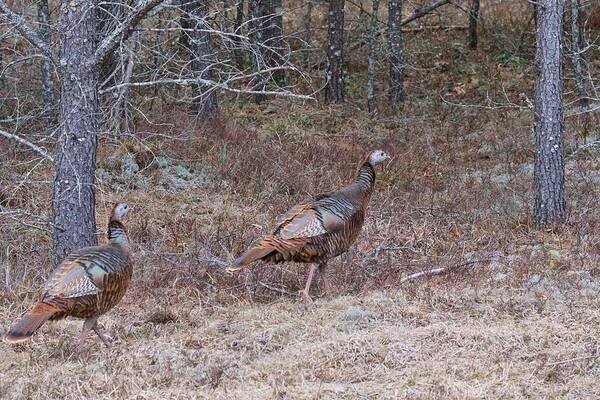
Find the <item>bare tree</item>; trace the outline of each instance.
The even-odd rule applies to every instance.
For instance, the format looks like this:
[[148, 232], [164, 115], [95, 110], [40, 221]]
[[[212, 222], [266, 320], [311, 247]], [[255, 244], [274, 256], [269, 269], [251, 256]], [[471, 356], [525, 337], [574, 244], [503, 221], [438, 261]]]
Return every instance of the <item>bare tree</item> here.
[[328, 27], [327, 67], [325, 90], [325, 102], [328, 103], [332, 102], [339, 103], [344, 101], [345, 93], [345, 80], [343, 62], [344, 64], [344, 10], [345, 0], [329, 0]]
[[375, 62], [377, 39], [377, 18], [379, 6], [379, 0], [372, 0], [372, 10], [370, 24], [370, 34], [368, 60], [367, 81], [367, 107], [369, 112], [375, 112], [374, 80], [375, 74]]
[[537, 74], [535, 84], [535, 150], [534, 183], [535, 194], [534, 205], [534, 213], [535, 221], [538, 226], [549, 226], [559, 223], [564, 219], [566, 210], [563, 142], [563, 110], [562, 31], [564, 4], [563, 0], [539, 0], [537, 4], [536, 53]]
[[[209, 3], [204, 0], [192, 0], [187, 7], [192, 18], [193, 24], [191, 24], [191, 65], [194, 76], [200, 79], [209, 80], [214, 80], [213, 66], [211, 44], [210, 28], [207, 21], [209, 14]], [[218, 110], [217, 98], [215, 88], [198, 82], [193, 85], [193, 110], [198, 116], [203, 117], [209, 116]]]
[[98, 77], [97, 66], [94, 62], [96, 47], [96, 24], [95, 2], [91, 0], [75, 0], [62, 3], [59, 17], [60, 45], [59, 61], [61, 68], [61, 77], [60, 134], [56, 149], [53, 203], [54, 225], [54, 247], [55, 263], [59, 262], [76, 249], [96, 244], [95, 199], [95, 167], [97, 140], [97, 114], [98, 110], [97, 91]]
[[[54, 86], [52, 74], [53, 72], [53, 66], [51, 60], [44, 58], [42, 62], [42, 76], [43, 94], [45, 115], [52, 119], [54, 116], [55, 107], [54, 94]], [[51, 36], [49, 20], [49, 15], [48, 0], [39, 0], [37, 9], [38, 33], [40, 39], [50, 47], [51, 43]]]
[[479, 17], [479, 0], [471, 0], [471, 6], [469, 16], [469, 47], [472, 49], [476, 49], [478, 45], [477, 29]]
[[[282, 0], [270, 0], [270, 13], [271, 15], [269, 21], [269, 42], [267, 42], [270, 53], [268, 64], [269, 67], [283, 66], [285, 63], [281, 55], [284, 53], [284, 48], [283, 38], [284, 34], [283, 27], [283, 17]], [[280, 69], [273, 72], [273, 80], [277, 83], [282, 84], [285, 78], [285, 70]]]
[[389, 61], [389, 67], [390, 85], [389, 94], [390, 104], [393, 109], [397, 109], [401, 104], [404, 98], [404, 69], [405, 67], [403, 54], [402, 35], [401, 27], [402, 23], [402, 0], [389, 0], [388, 7], [388, 31], [390, 52]]
[[303, 39], [305, 43], [306, 49], [305, 47], [304, 60], [305, 64], [308, 64], [312, 40], [312, 35], [313, 31], [312, 24], [313, 0], [307, 0], [307, 7], [306, 12], [304, 16], [304, 32]]
[[[579, 14], [580, 6], [579, 0], [571, 0], [571, 27], [572, 61], [574, 68], [574, 75], [576, 83], [580, 106], [584, 110], [586, 109], [589, 103], [586, 92], [583, 75], [581, 48], [581, 41], [580, 18]], [[584, 112], [583, 116], [584, 138], [584, 143], [586, 139], [589, 122], [589, 113]]]

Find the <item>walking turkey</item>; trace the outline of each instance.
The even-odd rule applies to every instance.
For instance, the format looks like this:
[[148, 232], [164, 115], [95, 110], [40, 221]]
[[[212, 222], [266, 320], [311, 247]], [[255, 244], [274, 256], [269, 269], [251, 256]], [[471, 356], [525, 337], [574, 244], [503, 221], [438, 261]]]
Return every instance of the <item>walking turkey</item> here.
[[48, 320], [58, 320], [68, 316], [85, 319], [79, 339], [77, 349], [82, 350], [85, 339], [90, 330], [94, 331], [107, 347], [113, 339], [102, 332], [97, 322], [98, 318], [116, 305], [123, 297], [129, 285], [133, 271], [127, 234], [123, 221], [130, 208], [127, 203], [117, 203], [112, 210], [108, 225], [108, 244], [80, 249], [67, 257], [51, 274], [44, 287], [45, 292], [41, 299], [12, 326], [4, 340], [9, 343], [20, 343], [27, 340]]
[[[265, 264], [291, 261], [312, 264], [305, 287], [300, 293], [303, 302], [311, 302], [309, 291], [316, 268], [322, 273], [330, 259], [346, 252], [356, 239], [362, 228], [368, 203], [373, 190], [376, 176], [374, 167], [390, 158], [384, 151], [376, 150], [369, 154], [359, 169], [357, 178], [353, 183], [337, 191], [318, 195], [309, 202], [295, 206], [280, 218], [274, 231], [240, 256], [234, 263], [235, 267], [229, 271], [236, 271], [256, 261], [260, 261]], [[326, 292], [329, 291], [329, 284], [325, 276], [322, 276]]]

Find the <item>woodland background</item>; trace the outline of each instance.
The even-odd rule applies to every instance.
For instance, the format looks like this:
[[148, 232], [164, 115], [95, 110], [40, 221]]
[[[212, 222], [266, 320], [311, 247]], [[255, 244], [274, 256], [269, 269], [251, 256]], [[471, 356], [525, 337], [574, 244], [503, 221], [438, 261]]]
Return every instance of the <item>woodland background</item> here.
[[[103, 241], [106, 217], [113, 202], [126, 200], [135, 206], [128, 223], [136, 267], [133, 282], [122, 304], [100, 321], [118, 339], [111, 350], [94, 343], [84, 359], [72, 352], [79, 321], [46, 325], [28, 346], [14, 348], [0, 343], [0, 398], [348, 398], [592, 398], [600, 395], [596, 382], [600, 379], [598, 316], [600, 237], [597, 92], [600, 9], [597, 1], [566, 2], [563, 28], [564, 126], [565, 218], [542, 228], [534, 216], [534, 128], [536, 24], [533, 3], [520, 0], [480, 1], [474, 31], [471, 1], [400, 1], [402, 22], [401, 39], [401, 60], [394, 59], [389, 40], [389, 10], [395, 1], [378, 4], [355, 0], [345, 2], [344, 34], [331, 43], [329, 15], [339, 16], [339, 1], [232, 2], [99, 2], [96, 9], [95, 43], [83, 55], [58, 50], [68, 31], [61, 29], [67, 15], [83, 19], [79, 2], [0, 1], [0, 132], [0, 190], [0, 325], [6, 327], [40, 295], [38, 291], [56, 262], [55, 168], [65, 147], [62, 131], [72, 123], [97, 133], [97, 155], [81, 150], [82, 166], [94, 174], [96, 216], [90, 241]], [[278, 216], [296, 203], [351, 181], [366, 150], [383, 147], [394, 158], [380, 170], [362, 235], [350, 251], [330, 263], [329, 271], [335, 293], [306, 310], [295, 299], [308, 270], [303, 265], [261, 266], [230, 276], [222, 268], [269, 228]], [[107, 44], [101, 64], [87, 71], [99, 83], [87, 99], [98, 99], [94, 115], [73, 113], [82, 97], [68, 92], [69, 74], [52, 66], [75, 67], [98, 55], [98, 44]], [[578, 51], [573, 52], [573, 8], [579, 15]], [[325, 83], [343, 70], [345, 90]], [[43, 41], [32, 46], [25, 28]], [[61, 54], [72, 55], [66, 66], [61, 64]], [[335, 64], [340, 48], [344, 61]], [[395, 61], [402, 69], [389, 72]]]

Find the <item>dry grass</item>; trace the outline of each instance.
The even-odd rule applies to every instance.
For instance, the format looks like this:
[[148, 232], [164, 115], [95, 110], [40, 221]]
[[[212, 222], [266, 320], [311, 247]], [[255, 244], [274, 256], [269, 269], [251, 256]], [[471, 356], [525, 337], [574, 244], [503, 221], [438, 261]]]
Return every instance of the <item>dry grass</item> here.
[[[520, 15], [522, 28], [529, 16], [514, 2], [515, 14], [487, 21], [481, 52], [468, 53], [462, 32], [438, 32], [435, 39], [419, 34], [406, 38], [411, 66], [406, 80], [409, 97], [401, 116], [386, 116], [383, 94], [378, 117], [362, 113], [362, 97], [350, 95], [348, 105], [327, 107], [274, 100], [260, 106], [222, 100], [225, 118], [205, 126], [194, 126], [183, 113], [154, 110], [152, 124], [137, 120], [136, 136], [102, 139], [98, 159], [98, 225], [103, 229], [111, 201], [127, 200], [137, 207], [128, 223], [136, 267], [133, 284], [122, 304], [100, 320], [117, 341], [110, 351], [101, 347], [98, 340], [91, 340], [88, 354], [72, 354], [80, 322], [49, 323], [29, 344], [15, 348], [0, 343], [0, 398], [58, 399], [93, 398], [163, 399], [168, 398], [252, 399], [481, 398], [598, 398], [598, 303], [600, 247], [600, 215], [597, 211], [600, 182], [600, 162], [592, 149], [573, 152], [579, 122], [567, 118], [568, 220], [559, 230], [537, 231], [530, 221], [532, 171], [531, 115], [522, 94], [531, 98], [532, 76], [530, 46], [516, 59], [511, 46], [523, 31], [501, 30]], [[363, 233], [351, 251], [331, 262], [328, 270], [335, 292], [307, 309], [296, 303], [295, 293], [304, 283], [307, 267], [293, 264], [251, 269], [234, 276], [223, 273], [218, 261], [230, 261], [254, 240], [269, 231], [275, 218], [295, 203], [350, 181], [366, 150], [382, 147], [395, 157], [381, 169]], [[19, 146], [0, 146], [0, 189], [11, 196], [11, 206], [32, 213], [0, 220], [0, 326], [6, 327], [35, 300], [50, 269], [51, 228], [43, 222], [49, 217], [51, 169]], [[350, 67], [349, 92], [361, 89], [364, 66], [357, 55]], [[409, 274], [436, 267], [450, 268], [448, 274], [398, 283]], [[503, 105], [493, 109], [448, 104]], [[485, 3], [482, 12], [493, 13], [497, 3]], [[128, 169], [127, 159], [135, 160], [140, 171]]]
[[[205, 304], [198, 298], [179, 296], [167, 319], [156, 319], [154, 304], [137, 302], [131, 294], [123, 305], [104, 319], [104, 324], [120, 338], [111, 350], [101, 348], [98, 341], [92, 342], [90, 352], [80, 356], [73, 354], [71, 339], [79, 328], [79, 323], [50, 324], [29, 345], [15, 348], [0, 344], [0, 392], [3, 398], [57, 399], [107, 398], [156, 399], [162, 398], [253, 399], [475, 398], [591, 398], [600, 395], [596, 384], [600, 374], [598, 360], [598, 299], [572, 290], [557, 296], [543, 288], [473, 288], [468, 285], [439, 287], [427, 285], [411, 293], [400, 290], [378, 291], [361, 297], [343, 296], [329, 300], [320, 300], [309, 310], [287, 300], [264, 304], [237, 303], [227, 307]], [[9, 315], [2, 313], [0, 324], [7, 325]]]

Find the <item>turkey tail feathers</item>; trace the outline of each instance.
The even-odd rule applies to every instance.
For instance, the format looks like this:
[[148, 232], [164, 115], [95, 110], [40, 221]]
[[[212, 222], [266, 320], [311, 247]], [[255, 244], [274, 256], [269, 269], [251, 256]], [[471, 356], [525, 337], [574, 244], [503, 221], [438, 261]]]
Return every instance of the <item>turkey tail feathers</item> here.
[[270, 246], [259, 245], [248, 250], [242, 254], [239, 258], [235, 260], [234, 265], [238, 268], [243, 267], [261, 259], [276, 250]]
[[21, 343], [28, 340], [45, 322], [61, 310], [53, 306], [43, 302], [38, 302], [33, 308], [22, 316], [11, 328], [5, 337], [4, 341], [12, 344]]

